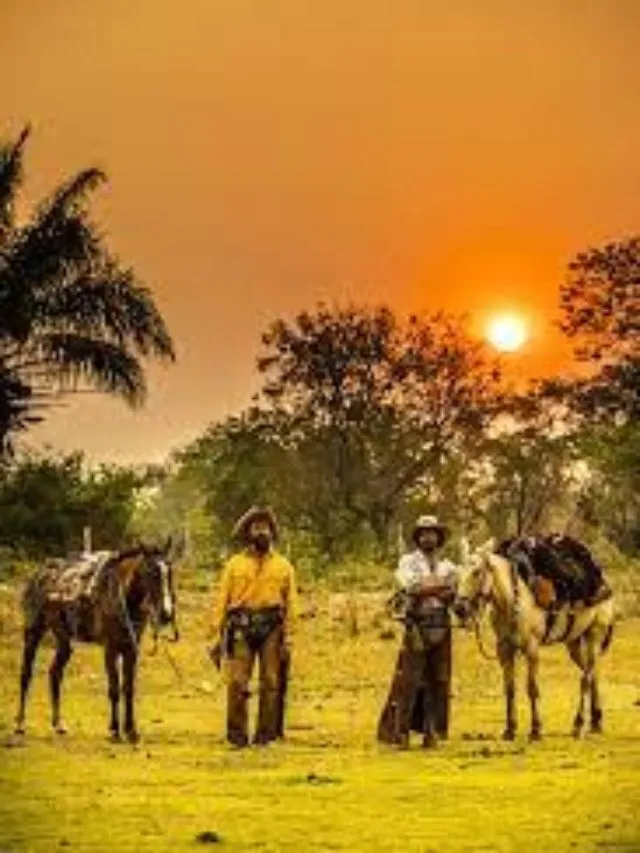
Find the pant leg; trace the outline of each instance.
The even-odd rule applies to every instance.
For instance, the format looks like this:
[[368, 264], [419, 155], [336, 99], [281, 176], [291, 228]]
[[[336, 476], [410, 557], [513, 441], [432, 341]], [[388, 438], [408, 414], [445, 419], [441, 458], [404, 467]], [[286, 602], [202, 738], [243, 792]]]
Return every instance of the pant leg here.
[[417, 695], [422, 685], [422, 681], [425, 653], [412, 642], [411, 628], [406, 630], [397, 660], [388, 696], [378, 724], [377, 737], [380, 742], [402, 745], [407, 745], [412, 724], [412, 719]]
[[429, 679], [432, 699], [431, 706], [436, 734], [445, 740], [448, 736], [450, 713], [450, 699], [452, 664], [452, 631], [448, 630], [444, 639], [429, 651]]
[[284, 738], [288, 688], [291, 660], [291, 652], [283, 646], [282, 651], [279, 669], [279, 679], [277, 709], [276, 730], [278, 739]]
[[280, 692], [283, 633], [280, 626], [271, 631], [260, 647], [258, 653], [260, 669], [259, 677], [260, 683], [258, 719], [255, 738], [255, 743], [266, 743], [276, 739], [279, 735], [280, 723]]
[[229, 742], [239, 746], [245, 746], [248, 741], [248, 709], [249, 687], [255, 654], [249, 646], [243, 636], [237, 631], [233, 646], [233, 654], [227, 661], [228, 684], [227, 693], [227, 738]]

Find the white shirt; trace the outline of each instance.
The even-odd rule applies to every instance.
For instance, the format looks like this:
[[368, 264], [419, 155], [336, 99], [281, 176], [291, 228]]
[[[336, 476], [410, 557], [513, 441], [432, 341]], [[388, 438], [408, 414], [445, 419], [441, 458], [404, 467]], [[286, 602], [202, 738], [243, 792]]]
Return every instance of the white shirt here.
[[435, 556], [429, 559], [421, 550], [417, 549], [400, 557], [395, 574], [395, 578], [400, 587], [409, 592], [419, 587], [424, 579], [431, 577], [450, 582], [453, 587], [456, 583], [459, 570], [457, 566], [445, 558], [440, 559]]

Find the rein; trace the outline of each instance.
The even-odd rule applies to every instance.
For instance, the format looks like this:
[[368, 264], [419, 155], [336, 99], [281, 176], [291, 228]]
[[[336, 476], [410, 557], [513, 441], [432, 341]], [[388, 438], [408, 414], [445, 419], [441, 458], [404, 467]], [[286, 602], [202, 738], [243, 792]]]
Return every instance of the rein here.
[[482, 656], [487, 660], [492, 661], [496, 661], [498, 658], [497, 654], [493, 655], [487, 652], [484, 646], [482, 636], [480, 615], [479, 613], [474, 616], [473, 622], [474, 634], [476, 638], [478, 648]]
[[[495, 661], [499, 659], [498, 655], [491, 654], [486, 650], [482, 636], [481, 617], [483, 606], [491, 601], [491, 595], [480, 591], [476, 598], [478, 606], [474, 609], [473, 616], [473, 628], [476, 641], [480, 653], [486, 660]], [[519, 616], [521, 604], [520, 599], [517, 572], [513, 563], [509, 560], [510, 572], [510, 577], [513, 595], [513, 600], [510, 629], [511, 633], [507, 639], [514, 649], [518, 648], [517, 637], [518, 620]]]

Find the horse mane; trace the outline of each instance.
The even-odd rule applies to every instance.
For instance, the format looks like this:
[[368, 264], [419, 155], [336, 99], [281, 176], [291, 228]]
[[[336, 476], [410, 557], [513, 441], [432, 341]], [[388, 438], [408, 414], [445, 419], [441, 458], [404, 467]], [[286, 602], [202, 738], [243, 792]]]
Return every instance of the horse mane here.
[[485, 554], [486, 564], [494, 575], [494, 581], [499, 572], [504, 583], [505, 591], [508, 595], [509, 605], [513, 602], [516, 596], [514, 588], [514, 579], [517, 586], [517, 596], [522, 600], [523, 594], [529, 603], [536, 604], [532, 591], [514, 566], [508, 556], [495, 552]]
[[98, 569], [98, 575], [97, 588], [101, 589], [105, 592], [109, 591], [113, 594], [114, 584], [124, 584], [127, 588], [133, 577], [134, 572], [123, 573], [123, 577], [119, 576], [122, 564], [140, 557], [145, 557], [152, 552], [143, 545], [138, 545], [132, 547], [110, 553], [106, 560]]

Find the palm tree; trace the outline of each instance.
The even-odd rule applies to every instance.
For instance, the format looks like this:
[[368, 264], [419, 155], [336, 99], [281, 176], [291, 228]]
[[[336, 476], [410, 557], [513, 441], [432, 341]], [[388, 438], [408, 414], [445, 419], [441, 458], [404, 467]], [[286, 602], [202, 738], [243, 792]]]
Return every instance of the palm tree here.
[[43, 418], [47, 408], [59, 395], [90, 389], [115, 394], [134, 407], [143, 403], [147, 391], [142, 362], [145, 358], [175, 361], [173, 341], [148, 289], [139, 282], [133, 270], [123, 266], [108, 249], [87, 211], [89, 195], [107, 179], [98, 169], [86, 169], [71, 177], [35, 208], [27, 221], [18, 221], [17, 204], [22, 182], [24, 153], [30, 130], [26, 127], [15, 142], [0, 144], [0, 456], [10, 448], [12, 434]]

